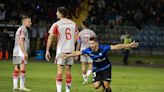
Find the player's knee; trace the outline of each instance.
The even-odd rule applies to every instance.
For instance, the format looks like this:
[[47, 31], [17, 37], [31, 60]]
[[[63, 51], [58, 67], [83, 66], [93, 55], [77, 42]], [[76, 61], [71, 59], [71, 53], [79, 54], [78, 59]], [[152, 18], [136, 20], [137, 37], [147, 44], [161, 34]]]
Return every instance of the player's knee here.
[[18, 70], [14, 70], [13, 73], [13, 77], [18, 77], [19, 71]]
[[101, 85], [99, 84], [95, 84], [92, 86], [96, 89], [100, 88]]
[[71, 83], [72, 79], [72, 78], [71, 74], [66, 74], [66, 83]]
[[104, 83], [104, 87], [107, 89], [110, 88], [109, 85], [105, 85]]
[[61, 82], [62, 80], [62, 74], [57, 74], [56, 79], [56, 81]]
[[85, 69], [81, 71], [83, 72], [81, 73], [86, 74], [86, 70]]
[[95, 90], [96, 89], [97, 89], [101, 86], [93, 86]]
[[25, 70], [21, 70], [20, 72], [21, 76], [25, 76], [26, 71]]
[[19, 71], [20, 69], [20, 65], [15, 65], [14, 70]]
[[66, 68], [66, 74], [71, 74], [71, 65], [67, 65]]
[[26, 73], [26, 71], [24, 70], [19, 71], [22, 73]]
[[104, 88], [108, 89], [109, 87], [110, 89], [110, 82], [104, 82], [106, 83], [102, 83], [104, 84]]

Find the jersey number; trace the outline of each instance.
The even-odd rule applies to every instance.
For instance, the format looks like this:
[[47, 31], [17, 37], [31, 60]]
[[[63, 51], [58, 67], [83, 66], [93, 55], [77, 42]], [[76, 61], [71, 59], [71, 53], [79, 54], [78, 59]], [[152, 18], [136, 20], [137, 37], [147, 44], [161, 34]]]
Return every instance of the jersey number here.
[[89, 37], [87, 35], [85, 38], [85, 42], [88, 43], [89, 39]]
[[66, 39], [69, 40], [72, 38], [71, 31], [69, 28], [66, 28], [65, 32], [66, 36]]

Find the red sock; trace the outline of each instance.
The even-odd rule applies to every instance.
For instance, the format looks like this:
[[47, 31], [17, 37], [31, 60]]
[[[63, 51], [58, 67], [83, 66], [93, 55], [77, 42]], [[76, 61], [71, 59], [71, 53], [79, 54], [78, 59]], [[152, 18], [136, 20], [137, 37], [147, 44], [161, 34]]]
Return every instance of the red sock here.
[[[69, 90], [70, 90], [71, 86], [72, 77], [71, 74], [66, 74], [66, 90]], [[68, 92], [69, 92], [70, 91], [68, 91]]]

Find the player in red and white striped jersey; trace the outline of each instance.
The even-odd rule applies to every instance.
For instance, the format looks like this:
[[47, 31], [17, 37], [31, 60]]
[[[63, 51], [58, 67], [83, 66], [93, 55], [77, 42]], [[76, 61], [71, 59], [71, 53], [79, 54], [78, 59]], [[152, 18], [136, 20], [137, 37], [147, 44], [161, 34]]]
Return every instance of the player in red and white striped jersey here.
[[[89, 47], [89, 42], [88, 42], [91, 36], [92, 37], [96, 37], [96, 35], [94, 31], [89, 29], [88, 26], [89, 28], [89, 23], [85, 21], [84, 22], [83, 20], [81, 25], [83, 29], [80, 33], [79, 31], [78, 38], [77, 50], [80, 50], [81, 51]], [[82, 63], [82, 74], [83, 80], [84, 78], [83, 84], [86, 84], [88, 82], [88, 78], [89, 76], [92, 72], [92, 64], [93, 60], [88, 56], [86, 55], [82, 55], [80, 56], [80, 60]], [[88, 62], [89, 67], [88, 68], [88, 70], [86, 70], [87, 68], [86, 66]]]
[[20, 26], [16, 32], [15, 39], [15, 45], [13, 51], [13, 64], [15, 65], [13, 75], [13, 88], [14, 90], [18, 90], [18, 76], [20, 72], [20, 90], [25, 91], [31, 91], [31, 90], [26, 88], [24, 84], [25, 84], [25, 73], [26, 69], [25, 67], [27, 63], [28, 57], [27, 48], [28, 50], [29, 45], [28, 32], [27, 27], [30, 27], [32, 23], [31, 22], [31, 18], [27, 16], [23, 16], [22, 19], [22, 26]]
[[67, 18], [68, 10], [64, 7], [59, 7], [57, 10], [56, 14], [57, 16], [60, 20], [54, 23], [51, 27], [49, 31], [49, 35], [47, 43], [46, 53], [45, 57], [49, 62], [50, 57], [49, 48], [50, 50], [51, 43], [53, 39], [53, 37], [57, 37], [58, 41], [57, 46], [57, 50], [56, 55], [55, 62], [57, 65], [57, 71], [56, 82], [57, 92], [61, 92], [62, 84], [62, 76], [63, 66], [65, 66], [66, 72], [66, 92], [70, 92], [71, 82], [71, 65], [73, 64], [74, 60], [72, 57], [67, 59], [64, 59], [61, 57], [62, 53], [70, 53], [74, 51], [75, 49], [75, 42], [77, 37], [77, 33], [78, 31], [76, 25], [72, 20], [68, 19]]

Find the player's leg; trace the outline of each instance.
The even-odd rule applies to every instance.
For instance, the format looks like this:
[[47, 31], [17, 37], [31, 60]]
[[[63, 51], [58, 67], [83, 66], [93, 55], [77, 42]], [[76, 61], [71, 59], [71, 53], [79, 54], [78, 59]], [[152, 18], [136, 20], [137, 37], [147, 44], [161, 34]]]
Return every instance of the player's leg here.
[[110, 82], [108, 81], [103, 81], [104, 88], [104, 92], [112, 92], [111, 88], [110, 87]]
[[25, 64], [23, 63], [21, 64], [20, 65], [20, 89], [24, 88], [25, 87], [24, 83], [25, 85]]
[[56, 57], [55, 62], [57, 65], [57, 69], [56, 80], [56, 84], [57, 92], [61, 92], [62, 90], [62, 80], [63, 68], [65, 64], [66, 60], [67, 59], [62, 59], [64, 58], [60, 57], [60, 54], [56, 54]]
[[93, 71], [92, 73], [92, 77], [93, 87], [96, 89], [100, 88], [102, 85], [101, 76], [101, 72], [97, 72]]
[[68, 58], [66, 60], [66, 68], [65, 66], [66, 70], [66, 92], [70, 92], [71, 84], [72, 80], [71, 69], [71, 64], [72, 66], [74, 62], [74, 58], [72, 57]]
[[80, 56], [80, 60], [82, 63], [82, 75], [84, 82], [83, 80], [83, 84], [86, 84], [87, 82], [86, 67], [86, 59], [87, 61], [86, 56], [82, 55]]
[[18, 81], [19, 69], [19, 65], [16, 64], [14, 67], [13, 76], [13, 88], [14, 90], [18, 90]]
[[89, 66], [88, 67], [87, 73], [86, 74], [88, 78], [89, 76], [92, 72], [92, 63], [88, 63]]
[[94, 83], [93, 81], [93, 86], [96, 90], [97, 89], [101, 87], [101, 81], [96, 81]]
[[86, 71], [86, 62], [81, 61], [82, 63], [82, 76], [84, 81], [83, 82], [84, 85], [87, 80]]
[[86, 74], [88, 78], [89, 76], [92, 72], [92, 65], [93, 61], [89, 56], [85, 56], [87, 57], [88, 65], [89, 63], [88, 69]]
[[70, 92], [71, 84], [72, 80], [71, 69], [71, 65], [66, 65], [65, 69], [66, 67], [66, 92]]
[[20, 90], [23, 91], [31, 91], [31, 90], [25, 87], [25, 79], [26, 67], [26, 63], [28, 63], [24, 60], [22, 60], [22, 63], [20, 65]]
[[57, 67], [57, 71], [56, 80], [56, 84], [57, 92], [61, 92], [62, 90], [62, 77], [63, 69], [63, 65], [59, 65], [58, 63]]
[[13, 56], [13, 62], [14, 66], [13, 77], [13, 89], [15, 90], [16, 89], [17, 91], [18, 87], [18, 79], [19, 75], [18, 77], [20, 69], [20, 65], [18, 65], [22, 62], [20, 61], [18, 56]]
[[110, 67], [103, 71], [102, 74], [103, 78], [104, 92], [112, 92], [111, 87], [110, 89], [111, 77], [111, 73], [112, 67], [110, 65]]

